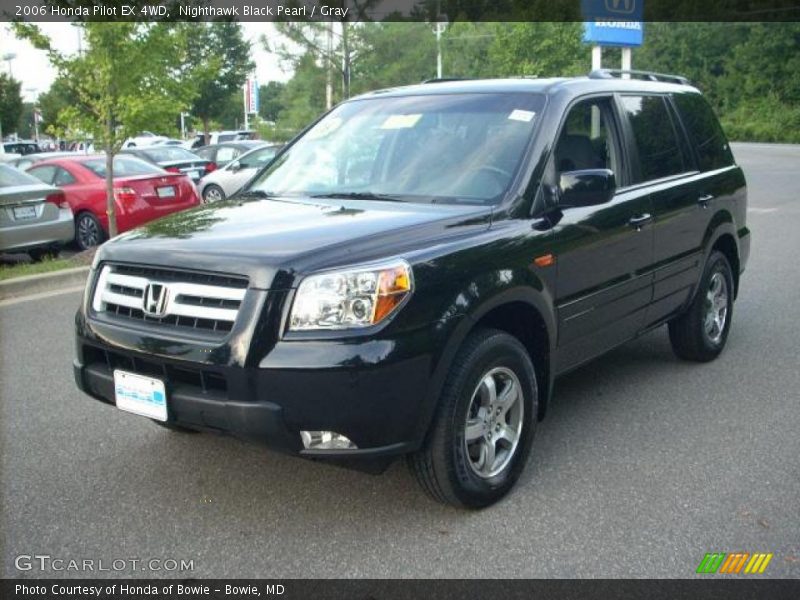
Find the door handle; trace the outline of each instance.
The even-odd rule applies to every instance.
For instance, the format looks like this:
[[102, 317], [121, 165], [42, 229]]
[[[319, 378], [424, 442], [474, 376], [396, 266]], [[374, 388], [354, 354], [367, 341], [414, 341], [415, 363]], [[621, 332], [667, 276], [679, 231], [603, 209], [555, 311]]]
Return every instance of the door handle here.
[[642, 229], [642, 227], [653, 220], [653, 216], [648, 213], [642, 214], [631, 217], [629, 221], [629, 225], [633, 227], [638, 231]]
[[714, 199], [713, 195], [708, 194], [698, 197], [697, 202], [702, 208], [707, 208], [710, 201]]

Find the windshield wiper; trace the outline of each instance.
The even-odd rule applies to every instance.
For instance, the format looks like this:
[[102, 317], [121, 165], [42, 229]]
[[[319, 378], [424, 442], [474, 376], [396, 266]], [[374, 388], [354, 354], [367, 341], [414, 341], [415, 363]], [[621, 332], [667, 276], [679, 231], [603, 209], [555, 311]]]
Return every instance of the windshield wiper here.
[[330, 192], [332, 193], [314, 194], [309, 197], [314, 198], [348, 199], [363, 200], [375, 200], [386, 201], [403, 202], [403, 200], [398, 197], [387, 194], [381, 194], [369, 192]]
[[240, 191], [234, 194], [231, 198], [274, 198], [276, 195], [272, 193], [261, 190], [249, 190], [245, 191]]

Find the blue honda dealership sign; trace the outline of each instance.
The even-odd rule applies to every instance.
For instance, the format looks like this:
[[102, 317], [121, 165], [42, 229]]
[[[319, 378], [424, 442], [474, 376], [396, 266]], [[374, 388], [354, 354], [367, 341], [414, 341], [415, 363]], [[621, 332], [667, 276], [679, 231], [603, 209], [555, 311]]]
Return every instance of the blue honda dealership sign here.
[[597, 45], [630, 47], [639, 46], [643, 43], [643, 0], [581, 0], [582, 12], [585, 19], [583, 41]]

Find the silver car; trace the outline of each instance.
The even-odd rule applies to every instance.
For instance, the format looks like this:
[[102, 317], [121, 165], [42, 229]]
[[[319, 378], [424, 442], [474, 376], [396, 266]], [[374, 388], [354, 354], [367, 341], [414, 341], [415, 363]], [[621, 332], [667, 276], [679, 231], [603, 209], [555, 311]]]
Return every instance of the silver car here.
[[0, 164], [0, 252], [12, 253], [27, 252], [35, 262], [47, 256], [56, 255], [61, 246], [74, 238], [74, 225], [73, 214], [65, 198], [63, 191], [43, 183], [36, 178], [4, 164]]
[[243, 154], [223, 167], [214, 171], [202, 178], [198, 184], [198, 189], [204, 202], [214, 202], [222, 200], [234, 194], [261, 169], [270, 163], [280, 149], [281, 145], [266, 145]]

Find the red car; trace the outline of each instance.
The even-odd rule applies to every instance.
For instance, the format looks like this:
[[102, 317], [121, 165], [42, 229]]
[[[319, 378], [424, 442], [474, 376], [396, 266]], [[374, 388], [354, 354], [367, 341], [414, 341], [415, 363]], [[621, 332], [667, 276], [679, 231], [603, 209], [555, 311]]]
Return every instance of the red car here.
[[[200, 204], [200, 199], [194, 185], [186, 175], [167, 172], [159, 167], [132, 156], [117, 156], [114, 160], [114, 191], [118, 232], [124, 232], [153, 220]], [[63, 156], [35, 163], [26, 171], [44, 182], [62, 188], [75, 217], [75, 242], [81, 250], [98, 245], [108, 237], [108, 218], [106, 212], [106, 192], [105, 188], [106, 158], [101, 155]]]

